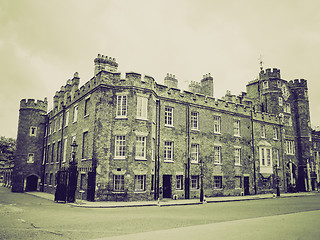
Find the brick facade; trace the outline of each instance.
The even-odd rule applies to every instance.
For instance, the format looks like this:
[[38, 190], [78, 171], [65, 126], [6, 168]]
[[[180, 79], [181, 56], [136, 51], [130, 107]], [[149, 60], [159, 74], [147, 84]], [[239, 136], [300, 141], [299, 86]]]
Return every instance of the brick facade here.
[[[34, 117], [36, 110], [28, 110], [25, 114], [21, 107], [18, 135], [18, 140], [28, 135], [25, 130], [30, 127], [31, 118], [46, 127], [46, 132], [38, 141], [17, 146], [17, 155], [27, 153], [32, 146], [38, 146], [40, 156], [44, 154], [43, 162], [37, 159], [34, 166], [35, 175], [42, 179], [39, 185], [42, 191], [54, 193], [55, 189], [57, 171], [68, 167], [71, 155], [71, 144], [74, 138], [79, 146], [76, 155], [79, 170], [77, 197], [88, 198], [89, 176], [94, 176], [94, 200], [104, 201], [109, 200], [125, 201], [148, 200], [160, 198], [199, 198], [202, 187], [206, 196], [238, 195], [274, 192], [278, 184], [281, 192], [310, 190], [316, 183], [311, 179], [318, 176], [319, 167], [310, 174], [310, 165], [319, 166], [311, 153], [311, 135], [309, 105], [307, 98], [307, 85], [305, 80], [286, 81], [280, 78], [280, 71], [276, 69], [261, 71], [257, 79], [248, 83], [246, 93], [236, 96], [228, 92], [223, 99], [213, 99], [213, 79], [210, 74], [204, 75], [201, 84], [194, 83], [190, 88], [193, 92], [177, 90], [177, 80], [174, 75], [168, 74], [165, 81], [169, 86], [157, 84], [152, 77], [130, 72], [122, 80], [117, 70], [118, 65], [114, 59], [99, 55], [95, 60], [95, 76], [79, 89], [79, 78], [77, 73], [54, 95], [54, 105], [51, 112]], [[29, 170], [22, 170], [17, 162], [16, 175], [23, 172], [24, 178]], [[17, 161], [25, 164], [25, 159], [21, 157]], [[20, 183], [19, 191], [25, 190]]]

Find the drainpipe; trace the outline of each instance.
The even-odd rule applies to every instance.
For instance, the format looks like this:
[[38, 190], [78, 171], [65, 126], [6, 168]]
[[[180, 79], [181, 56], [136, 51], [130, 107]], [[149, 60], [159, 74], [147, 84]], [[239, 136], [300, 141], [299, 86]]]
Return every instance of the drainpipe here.
[[253, 116], [253, 111], [251, 108], [251, 133], [252, 149], [252, 155], [254, 175], [253, 177], [254, 179], [254, 188], [255, 194], [257, 194], [256, 177], [256, 170], [255, 153], [254, 137], [254, 133]]
[[189, 113], [190, 109], [188, 104], [186, 107], [186, 134], [187, 132], [186, 141], [186, 153], [187, 161], [185, 164], [186, 169], [185, 184], [185, 199], [189, 199], [190, 197], [190, 128]]
[[62, 125], [61, 132], [61, 142], [60, 149], [59, 164], [59, 172], [61, 169], [61, 159], [63, 151], [62, 151], [64, 147], [67, 147], [62, 144], [64, 143], [63, 136], [64, 125], [65, 117], [65, 106], [63, 103], [62, 108], [63, 106], [62, 118], [62, 122], [61, 127]]
[[40, 189], [41, 192], [44, 192], [45, 176], [45, 171], [46, 165], [48, 158], [48, 153], [47, 142], [48, 138], [49, 124], [49, 118], [47, 114], [45, 117], [45, 122], [44, 127], [45, 125], [44, 136], [44, 145], [43, 149], [47, 150], [45, 152], [45, 154], [43, 150], [42, 160], [44, 156], [44, 159], [45, 157], [42, 167], [42, 174], [41, 179], [42, 185]]
[[160, 196], [160, 183], [159, 179], [160, 175], [160, 115], [161, 107], [160, 100], [157, 100], [157, 106], [156, 122], [157, 144], [157, 153], [155, 161], [155, 183], [154, 196], [154, 200], [158, 200]]

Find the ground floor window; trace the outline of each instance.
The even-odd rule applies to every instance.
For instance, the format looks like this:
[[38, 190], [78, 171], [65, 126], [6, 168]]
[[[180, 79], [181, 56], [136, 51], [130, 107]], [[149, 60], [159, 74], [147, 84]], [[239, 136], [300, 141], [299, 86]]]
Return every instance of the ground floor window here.
[[183, 190], [183, 175], [177, 175], [176, 178], [176, 189], [179, 190]]
[[235, 176], [235, 188], [242, 188], [242, 180], [241, 176]]
[[135, 175], [135, 191], [145, 191], [145, 180], [146, 176], [144, 175]]
[[114, 175], [114, 191], [124, 191], [124, 175]]
[[214, 189], [221, 189], [222, 187], [222, 176], [214, 176], [214, 180], [213, 185]]
[[199, 189], [199, 176], [198, 175], [195, 175], [191, 176], [191, 189]]

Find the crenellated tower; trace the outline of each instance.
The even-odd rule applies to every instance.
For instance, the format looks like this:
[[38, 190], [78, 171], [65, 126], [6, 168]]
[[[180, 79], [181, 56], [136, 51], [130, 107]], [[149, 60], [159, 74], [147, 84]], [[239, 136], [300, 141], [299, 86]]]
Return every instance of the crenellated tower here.
[[15, 160], [13, 172], [12, 191], [13, 192], [35, 191], [39, 189], [39, 185], [41, 177], [41, 168], [43, 156], [44, 135], [46, 127], [47, 105], [48, 106], [46, 97], [44, 101], [40, 100], [36, 101], [33, 99], [24, 99], [20, 101], [19, 118], [17, 137], [17, 143], [15, 155]]
[[298, 176], [297, 187], [298, 191], [306, 191], [311, 190], [311, 180], [309, 168], [309, 164], [312, 157], [311, 151], [312, 147], [312, 143], [311, 134], [312, 130], [311, 128], [310, 115], [308, 93], [307, 81], [303, 79], [300, 80], [296, 79], [293, 81], [288, 81], [288, 88], [292, 96], [290, 97], [291, 101], [292, 111], [292, 115], [295, 128], [296, 136], [296, 146], [298, 161]]
[[101, 70], [102, 71], [116, 72], [118, 67], [118, 63], [117, 63], [115, 58], [110, 57], [98, 54], [97, 58], [94, 59], [94, 64], [95, 66], [94, 71], [94, 75], [98, 74]]

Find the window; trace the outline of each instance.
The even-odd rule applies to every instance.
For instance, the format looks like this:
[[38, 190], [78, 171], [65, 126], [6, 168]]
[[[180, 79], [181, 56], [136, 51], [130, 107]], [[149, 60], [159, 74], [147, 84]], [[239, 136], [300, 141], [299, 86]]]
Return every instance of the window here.
[[191, 189], [199, 189], [199, 176], [197, 175], [192, 175], [191, 178]]
[[221, 131], [221, 117], [219, 116], [214, 116], [214, 133], [219, 133], [220, 135]]
[[271, 167], [272, 165], [272, 161], [271, 148], [264, 147], [260, 147], [262, 148], [259, 148], [260, 160], [260, 166], [266, 166]]
[[147, 118], [147, 112], [148, 102], [148, 98], [140, 96], [137, 96], [137, 117], [138, 119], [142, 119], [146, 120]]
[[169, 141], [165, 141], [164, 152], [164, 161], [173, 161], [173, 142]]
[[116, 136], [115, 139], [115, 158], [120, 158], [124, 159], [125, 157], [126, 151], [125, 147], [126, 141], [126, 137], [124, 136]]
[[240, 137], [240, 120], [234, 120], [234, 136]]
[[53, 143], [52, 146], [51, 159], [51, 163], [55, 162], [54, 161], [55, 153], [54, 155], [55, 151], [55, 143]]
[[169, 126], [173, 126], [173, 108], [171, 107], [165, 107], [165, 125]]
[[57, 132], [56, 131], [56, 120], [53, 120], [53, 133]]
[[235, 165], [241, 165], [241, 148], [239, 147], [235, 147], [234, 151], [235, 161]]
[[286, 126], [292, 126], [292, 124], [291, 117], [289, 116], [284, 116], [283, 120], [283, 124]]
[[213, 187], [215, 189], [222, 189], [222, 176], [214, 176]]
[[291, 113], [291, 107], [289, 103], [285, 103], [287, 104], [284, 104], [284, 112], [287, 113]]
[[153, 111], [152, 118], [154, 123], [156, 123], [156, 114], [157, 108], [156, 101], [155, 100], [151, 101], [153, 102], [153, 107], [152, 105]]
[[45, 164], [46, 160], [46, 154], [47, 150], [46, 147], [44, 147], [43, 156], [42, 164]]
[[183, 175], [177, 175], [176, 178], [176, 189], [179, 190], [183, 190]]
[[274, 140], [278, 140], [278, 128], [277, 127], [273, 127], [273, 138]]
[[135, 175], [135, 191], [145, 191], [145, 177], [147, 176], [143, 175]]
[[84, 132], [83, 134], [83, 138], [82, 151], [82, 159], [88, 159], [88, 144], [89, 146], [88, 141], [88, 132]]
[[295, 146], [294, 145], [294, 141], [290, 140], [286, 140], [286, 154], [289, 155], [294, 155], [295, 153], [295, 149], [294, 151]]
[[263, 89], [267, 89], [269, 86], [268, 85], [268, 81], [263, 81]]
[[61, 141], [58, 141], [57, 146], [56, 161], [56, 163], [59, 163], [60, 159], [61, 144]]
[[84, 117], [88, 116], [89, 114], [90, 99], [91, 98], [87, 98], [86, 100], [85, 98], [85, 102], [84, 105], [85, 103], [84, 110]]
[[217, 164], [221, 164], [221, 146], [214, 146], [214, 163]]
[[199, 148], [199, 144], [191, 144], [191, 163], [198, 163]]
[[30, 127], [30, 136], [36, 136], [37, 131], [37, 127]]
[[47, 154], [46, 152], [47, 156], [46, 163], [49, 163], [50, 161], [50, 157], [51, 157], [50, 153], [51, 149], [51, 145], [48, 145]]
[[127, 96], [123, 95], [118, 95], [117, 98], [117, 102], [116, 117], [120, 118], [122, 117], [126, 117], [127, 113]]
[[65, 121], [64, 126], [67, 127], [68, 126], [69, 118], [69, 111], [66, 111], [65, 117]]
[[279, 106], [283, 106], [283, 98], [281, 97], [278, 98], [279, 104]]
[[277, 82], [277, 87], [280, 88], [282, 87], [281, 81], [279, 79]]
[[261, 125], [261, 138], [266, 138], [266, 130], [265, 125]]
[[191, 130], [198, 130], [198, 112], [191, 112]]
[[66, 160], [67, 145], [67, 138], [64, 139], [63, 148], [63, 162], [66, 162], [67, 158]]
[[276, 167], [280, 167], [279, 162], [279, 150], [277, 149], [273, 149], [273, 156], [274, 164], [278, 166]]
[[50, 173], [49, 178], [49, 185], [52, 185], [53, 175], [53, 173]]
[[78, 112], [78, 106], [75, 106], [74, 108], [73, 117], [73, 121], [74, 123], [77, 122]]
[[113, 188], [115, 192], [120, 192], [124, 191], [124, 175], [114, 175], [113, 181], [114, 183], [114, 188]]
[[155, 175], [151, 175], [151, 191], [154, 191], [155, 185]]
[[242, 177], [240, 176], [235, 176], [235, 188], [239, 188], [237, 189], [242, 188]]
[[142, 136], [137, 136], [136, 139], [136, 156], [135, 154], [136, 159], [146, 159], [146, 137]]
[[58, 122], [59, 130], [63, 129], [62, 128], [63, 122], [63, 116], [61, 115], [62, 116], [58, 116], [57, 120], [58, 118]]
[[34, 153], [30, 153], [29, 152], [28, 157], [27, 163], [34, 163]]

